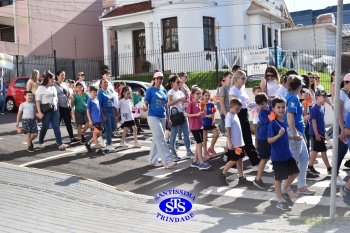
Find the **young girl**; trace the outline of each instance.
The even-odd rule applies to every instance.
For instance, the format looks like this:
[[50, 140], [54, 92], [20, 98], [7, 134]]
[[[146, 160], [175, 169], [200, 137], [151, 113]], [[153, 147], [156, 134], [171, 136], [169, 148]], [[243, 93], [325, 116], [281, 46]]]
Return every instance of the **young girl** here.
[[126, 135], [129, 127], [132, 127], [133, 131], [134, 141], [134, 147], [142, 147], [142, 145], [137, 139], [137, 133], [135, 121], [132, 113], [133, 107], [133, 103], [131, 97], [131, 88], [128, 86], [126, 86], [122, 89], [121, 94], [121, 99], [118, 103], [118, 107], [116, 108], [120, 109], [121, 119], [123, 121], [123, 125], [124, 129], [122, 135], [122, 139], [120, 145], [122, 147], [127, 147], [128, 145], [125, 140]]
[[[87, 130], [89, 127], [89, 121], [87, 115], [86, 108], [87, 104], [86, 104], [89, 98], [89, 96], [84, 92], [84, 88], [82, 84], [78, 82], [76, 84], [76, 89], [77, 93], [72, 96], [71, 101], [71, 105], [76, 107], [75, 108], [75, 119], [76, 123], [78, 126], [78, 132], [79, 142], [81, 143], [85, 143], [86, 141], [85, 137], [84, 135]], [[84, 129], [83, 127], [84, 124]]]
[[[203, 119], [203, 136], [204, 134], [203, 141], [204, 157], [209, 158], [213, 157], [217, 157], [218, 155], [214, 149], [214, 146], [219, 136], [219, 132], [216, 126], [215, 125], [215, 113], [216, 109], [214, 107], [215, 105], [211, 102], [209, 102], [210, 98], [210, 94], [209, 90], [203, 90], [202, 97], [203, 95], [203, 101], [205, 105], [205, 116]], [[209, 149], [207, 149], [207, 144], [208, 132], [210, 132], [210, 130], [213, 134], [213, 137]]]
[[202, 125], [203, 127], [202, 116], [203, 112], [202, 112], [200, 107], [198, 103], [201, 95], [201, 89], [197, 88], [193, 88], [191, 93], [192, 95], [192, 101], [189, 102], [186, 112], [186, 115], [189, 119], [189, 123], [190, 129], [194, 138], [196, 142], [196, 149], [195, 153], [191, 167], [196, 167], [200, 169], [198, 170], [207, 170], [212, 166], [208, 163], [203, 161], [202, 154], [203, 132]]

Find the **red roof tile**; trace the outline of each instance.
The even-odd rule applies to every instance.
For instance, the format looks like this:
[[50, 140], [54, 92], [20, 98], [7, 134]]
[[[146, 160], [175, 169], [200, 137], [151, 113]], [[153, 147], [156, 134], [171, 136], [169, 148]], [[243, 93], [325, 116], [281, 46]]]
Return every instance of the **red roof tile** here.
[[106, 18], [119, 16], [124, 15], [131, 14], [144, 11], [151, 10], [153, 9], [151, 1], [144, 1], [146, 2], [141, 2], [127, 5], [121, 6], [116, 8], [101, 18]]

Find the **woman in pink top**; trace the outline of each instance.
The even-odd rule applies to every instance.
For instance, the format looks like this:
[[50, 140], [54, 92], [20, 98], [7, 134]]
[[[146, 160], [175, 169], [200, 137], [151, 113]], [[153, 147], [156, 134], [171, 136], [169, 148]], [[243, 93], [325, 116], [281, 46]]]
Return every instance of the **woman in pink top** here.
[[[196, 142], [196, 148], [195, 153], [191, 167], [196, 167], [200, 169], [198, 170], [207, 170], [212, 166], [208, 163], [203, 161], [202, 154], [203, 132], [203, 123], [202, 118], [203, 112], [199, 103], [200, 98], [202, 93], [200, 88], [193, 88], [191, 93], [192, 95], [192, 101], [190, 101], [187, 107], [186, 111], [186, 115], [189, 119], [189, 123], [190, 129], [194, 138]], [[204, 110], [204, 105], [203, 108]]]

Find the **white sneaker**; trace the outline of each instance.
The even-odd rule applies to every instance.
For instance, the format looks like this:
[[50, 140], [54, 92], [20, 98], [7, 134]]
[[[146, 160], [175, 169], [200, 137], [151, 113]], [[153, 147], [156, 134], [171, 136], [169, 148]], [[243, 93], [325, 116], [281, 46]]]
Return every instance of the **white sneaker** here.
[[348, 183], [346, 182], [345, 182], [339, 175], [337, 178], [337, 185], [342, 186], [344, 186]]
[[128, 144], [127, 143], [122, 141], [120, 144], [120, 147], [128, 147]]
[[105, 141], [102, 137], [102, 136], [98, 138], [98, 142], [100, 143], [101, 147], [104, 147], [102, 148], [106, 147], [106, 145]]
[[134, 141], [134, 147], [136, 147], [140, 148], [144, 145], [138, 141]]
[[110, 151], [114, 151], [115, 148], [111, 145], [107, 145], [107, 150]]

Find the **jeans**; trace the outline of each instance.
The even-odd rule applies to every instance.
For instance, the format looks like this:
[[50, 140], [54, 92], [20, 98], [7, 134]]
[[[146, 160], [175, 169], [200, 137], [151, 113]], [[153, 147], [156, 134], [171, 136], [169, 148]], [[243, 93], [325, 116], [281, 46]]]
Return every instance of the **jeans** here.
[[158, 157], [160, 157], [162, 161], [163, 164], [167, 164], [171, 162], [172, 162], [172, 157], [171, 155], [165, 139], [165, 128], [166, 120], [165, 118], [161, 118], [150, 116], [147, 117], [147, 118], [150, 129], [152, 133], [152, 138], [153, 136], [151, 148], [149, 156], [149, 164], [156, 164], [158, 161]]
[[0, 108], [1, 112], [4, 112], [5, 104], [5, 99], [3, 95], [0, 95]]
[[[338, 157], [337, 170], [337, 174], [339, 174], [339, 171], [342, 161], [347, 153], [348, 151], [348, 145], [343, 142], [339, 139], [339, 136], [338, 139]], [[337, 132], [341, 132], [341, 130], [339, 126], [339, 131]]]
[[59, 120], [61, 123], [62, 117], [65, 123], [66, 128], [69, 135], [70, 139], [73, 139], [74, 137], [72, 125], [71, 118], [71, 110], [70, 108], [60, 107], [59, 108], [59, 112], [60, 116]]
[[[289, 148], [291, 152], [293, 157], [296, 161], [299, 169], [299, 174], [297, 178], [298, 183], [297, 187], [300, 188], [306, 186], [306, 173], [308, 165], [309, 157], [305, 141], [303, 138], [301, 141], [297, 141], [290, 139], [289, 140]], [[287, 129], [288, 137], [293, 137], [293, 135], [289, 127]], [[300, 132], [298, 132], [299, 135], [304, 135]]]
[[186, 121], [183, 124], [171, 127], [170, 145], [171, 150], [175, 155], [175, 149], [174, 144], [176, 140], [176, 136], [179, 130], [180, 130], [183, 132], [184, 136], [184, 141], [187, 152], [189, 152], [191, 151], [190, 146], [190, 141], [188, 125], [187, 119], [186, 117]]
[[53, 110], [55, 111], [50, 111], [44, 114], [44, 116], [42, 119], [42, 127], [40, 131], [39, 138], [39, 144], [43, 144], [44, 142], [44, 138], [46, 134], [49, 127], [50, 123], [51, 122], [55, 137], [58, 145], [62, 145], [63, 144], [62, 141], [60, 129], [59, 115], [59, 111], [57, 110]]
[[2, 94], [3, 100], [3, 104], [1, 106], [1, 110], [0, 108], [1, 112], [5, 112], [6, 100], [6, 88], [4, 84], [4, 88], [2, 93], [3, 95]]
[[219, 126], [221, 133], [225, 133], [226, 132], [225, 123], [225, 115], [220, 115], [221, 119], [221, 121], [219, 125]]
[[107, 141], [107, 145], [111, 145], [112, 141], [112, 132], [116, 130], [116, 118], [114, 108], [102, 108], [103, 114], [107, 119], [106, 120], [104, 123], [105, 129], [105, 133], [103, 139], [104, 137]]

